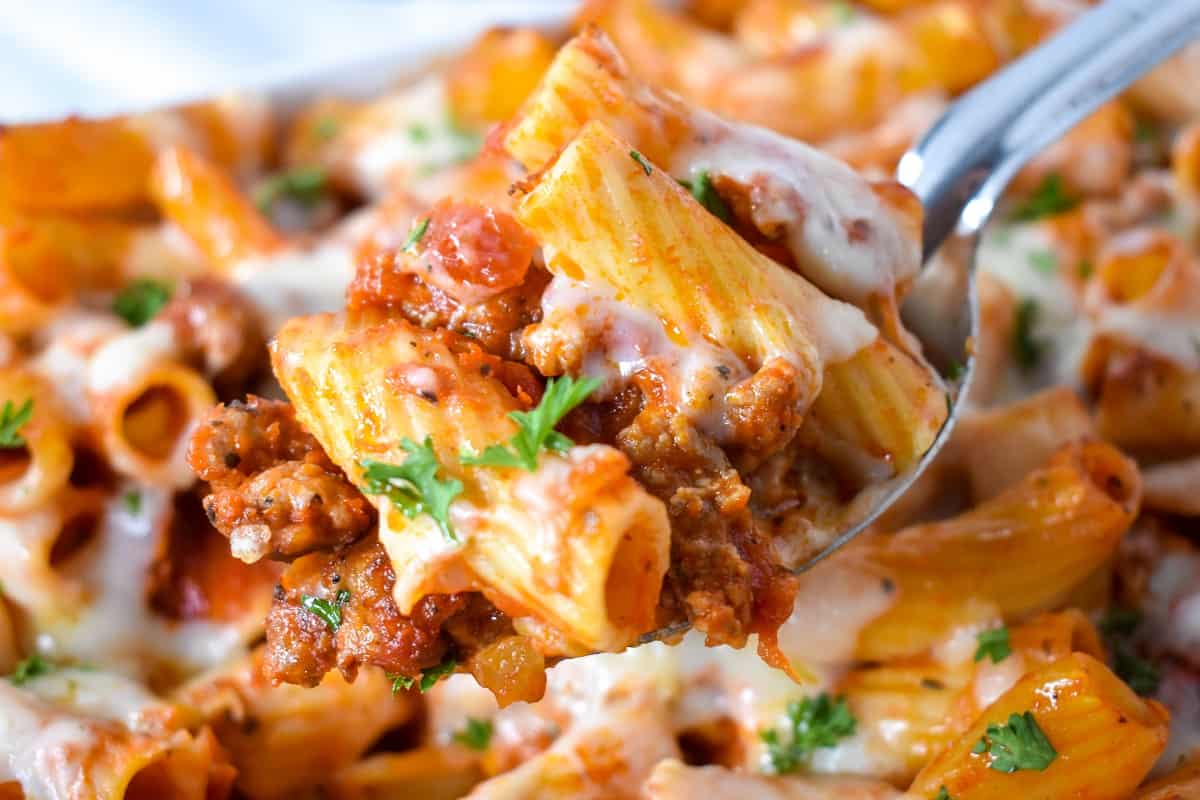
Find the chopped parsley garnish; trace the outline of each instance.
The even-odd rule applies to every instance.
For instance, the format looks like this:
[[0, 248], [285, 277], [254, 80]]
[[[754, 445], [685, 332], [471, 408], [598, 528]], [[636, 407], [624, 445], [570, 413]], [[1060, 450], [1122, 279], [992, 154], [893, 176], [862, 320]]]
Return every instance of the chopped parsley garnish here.
[[420, 123], [413, 123], [408, 126], [407, 131], [408, 137], [415, 143], [421, 144], [430, 141], [431, 135], [428, 126]]
[[1009, 630], [1005, 625], [997, 628], [982, 631], [977, 636], [978, 645], [974, 655], [974, 661], [978, 662], [989, 656], [994, 664], [1004, 660], [1012, 653]]
[[1066, 193], [1062, 179], [1056, 172], [1047, 175], [1039, 186], [1014, 212], [1013, 218], [1018, 221], [1031, 221], [1069, 211], [1077, 205], [1077, 200]]
[[1142, 619], [1142, 613], [1135, 609], [1117, 606], [1108, 609], [1100, 620], [1098, 626], [1101, 632], [1107, 637], [1124, 637], [1131, 636], [1136, 630]]
[[1099, 623], [1099, 627], [1113, 656], [1113, 671], [1138, 694], [1142, 696], [1149, 696], [1157, 691], [1161, 677], [1158, 667], [1151, 662], [1139, 656], [1132, 640], [1141, 621], [1142, 614], [1134, 609], [1115, 607], [1109, 609]]
[[506, 445], [489, 445], [480, 455], [465, 451], [460, 454], [460, 461], [465, 465], [520, 468], [533, 472], [537, 469], [539, 452], [544, 448], [562, 454], [566, 453], [574, 444], [568, 437], [553, 429], [567, 413], [579, 405], [600, 385], [601, 381], [591, 378], [576, 380], [568, 375], [558, 379], [551, 379], [537, 407], [528, 412], [512, 411], [507, 416], [518, 424], [518, 431]]
[[732, 214], [728, 206], [715, 189], [708, 172], [701, 170], [693, 181], [679, 180], [680, 184], [689, 190], [692, 196], [712, 214], [727, 224], [732, 221]]
[[270, 177], [257, 187], [253, 196], [256, 205], [263, 213], [268, 213], [279, 199], [285, 197], [305, 207], [311, 207], [317, 204], [324, 196], [327, 186], [327, 176], [325, 170], [318, 166], [300, 166]]
[[1136, 693], [1141, 696], [1151, 696], [1157, 691], [1161, 678], [1158, 667], [1151, 662], [1142, 658], [1135, 653], [1130, 645], [1124, 643], [1113, 647], [1113, 656], [1114, 672]]
[[493, 733], [493, 723], [489, 720], [484, 720], [468, 717], [464, 729], [453, 734], [453, 740], [473, 750], [482, 751], [487, 749]]
[[956, 800], [949, 792], [945, 785], [941, 785], [933, 800]]
[[328, 141], [334, 138], [337, 134], [340, 128], [339, 122], [336, 118], [329, 116], [323, 116], [315, 122], [313, 130], [317, 138], [322, 141]]
[[846, 25], [852, 22], [856, 15], [856, 11], [853, 5], [847, 0], [836, 0], [836, 2], [832, 3], [831, 10], [834, 20], [840, 25]]
[[638, 150], [630, 150], [629, 153], [630, 157], [639, 165], [647, 176], [652, 175], [652, 167], [646, 160]]
[[959, 381], [966, 375], [967, 369], [966, 365], [961, 362], [955, 361], [950, 363], [946, 370], [945, 377], [951, 381]]
[[310, 595], [302, 595], [302, 605], [307, 610], [325, 621], [332, 632], [336, 632], [342, 623], [341, 609], [350, 598], [349, 590], [342, 589], [337, 592], [334, 602]]
[[832, 701], [827, 693], [823, 693], [814, 698], [807, 698], [789, 703], [786, 711], [790, 724], [789, 738], [786, 742], [777, 730], [760, 731], [760, 737], [766, 745], [772, 773], [784, 774], [796, 771], [806, 764], [813, 750], [835, 746], [840, 739], [853, 735], [858, 723], [851, 713], [844, 696]]
[[1146, 119], [1139, 119], [1135, 121], [1134, 136], [1134, 141], [1140, 144], [1146, 144], [1155, 142], [1159, 139], [1160, 133], [1158, 126]]
[[15, 407], [11, 400], [6, 400], [0, 413], [0, 449], [12, 449], [24, 447], [26, 443], [25, 439], [19, 435], [20, 429], [31, 420], [34, 407], [34, 398], [28, 397], [19, 407]]
[[453, 163], [464, 163], [479, 154], [484, 142], [484, 136], [479, 132], [465, 126], [456, 119], [452, 117], [447, 120], [446, 127], [455, 151]]
[[396, 674], [388, 673], [387, 677], [392, 680], [392, 691], [394, 695], [402, 690], [407, 690], [417, 685], [421, 693], [427, 692], [442, 678], [452, 673], [457, 666], [457, 660], [449, 658], [439, 664], [424, 670], [419, 679]]
[[49, 673], [53, 670], [52, 664], [38, 654], [33, 654], [17, 664], [14, 671], [10, 677], [11, 682], [15, 685], [20, 686], [31, 680]]
[[444, 480], [436, 477], [441, 466], [433, 449], [431, 437], [427, 436], [420, 446], [405, 436], [400, 445], [409, 454], [403, 464], [395, 465], [366, 459], [360, 463], [367, 486], [367, 493], [386, 496], [409, 519], [425, 513], [433, 518], [446, 538], [451, 541], [458, 541], [449, 519], [448, 510], [451, 503], [463, 490], [463, 484], [456, 479]]
[[122, 503], [125, 509], [131, 514], [135, 515], [140, 513], [142, 506], [142, 494], [138, 491], [132, 491], [125, 493], [122, 497]]
[[1078, 276], [1082, 279], [1086, 280], [1092, 276], [1094, 272], [1094, 265], [1092, 261], [1088, 259], [1084, 259], [1079, 262], [1077, 269]]
[[411, 230], [402, 248], [403, 252], [410, 253], [415, 252], [416, 248], [426, 233], [430, 223], [430, 218], [426, 217], [418, 221]]
[[1046, 275], [1053, 275], [1057, 273], [1059, 264], [1057, 257], [1052, 251], [1035, 251], [1029, 254], [1028, 259], [1029, 265], [1035, 270]]
[[139, 327], [152, 320], [171, 298], [172, 288], [168, 283], [152, 279], [139, 279], [131, 282], [117, 294], [113, 301], [112, 311], [133, 327]]
[[985, 734], [973, 748], [972, 752], [978, 754], [988, 753], [990, 757], [989, 768], [998, 772], [1011, 773], [1022, 770], [1044, 770], [1057, 758], [1057, 752], [1037, 724], [1031, 712], [1027, 711], [1023, 714], [1011, 714], [1006, 725], [1000, 726], [993, 724], [988, 726]]
[[1034, 338], [1033, 331], [1039, 311], [1038, 303], [1030, 298], [1026, 298], [1017, 306], [1014, 323], [1012, 345], [1017, 364], [1024, 370], [1029, 370], [1037, 367], [1042, 357], [1044, 349], [1044, 343]]

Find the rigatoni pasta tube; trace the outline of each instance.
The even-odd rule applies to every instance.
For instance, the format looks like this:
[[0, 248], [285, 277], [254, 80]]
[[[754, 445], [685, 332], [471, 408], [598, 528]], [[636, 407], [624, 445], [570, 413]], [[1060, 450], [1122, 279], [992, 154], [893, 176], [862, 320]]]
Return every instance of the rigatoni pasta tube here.
[[369, 756], [336, 772], [323, 789], [330, 800], [371, 800], [375, 798], [421, 798], [425, 800], [458, 800], [466, 795], [483, 777], [478, 758], [460, 749], [441, 746], [425, 746], [399, 753], [381, 753]]
[[1064, 445], [1095, 437], [1094, 425], [1086, 408], [1072, 388], [1061, 386], [1038, 393], [1011, 404], [970, 413], [960, 421], [948, 449], [950, 456], [961, 464], [969, 484], [972, 501], [977, 503], [992, 497], [1030, 473]]
[[[141, 686], [119, 676], [92, 669], [59, 669], [29, 681], [21, 688], [0, 681], [0, 716], [6, 723], [6, 734], [0, 742], [0, 763], [17, 767], [15, 776], [29, 798], [85, 797], [100, 800], [148, 800], [166, 797], [195, 800], [227, 797], [234, 774], [221, 749], [206, 728], [194, 735], [179, 727], [185, 716], [184, 710], [153, 699]], [[54, 769], [36, 769], [45, 764], [53, 765]]]
[[466, 467], [458, 459], [463, 451], [481, 453], [489, 446], [507, 441], [517, 429], [507, 414], [521, 407], [504, 385], [477, 367], [466, 369], [452, 350], [454, 338], [416, 328], [401, 320], [354, 324], [327, 314], [293, 320], [280, 331], [271, 351], [275, 372], [303, 422], [331, 456], [362, 487], [364, 460], [401, 464], [408, 456], [401, 443], [431, 441], [443, 475], [462, 481], [465, 490], [448, 508], [456, 542], [427, 514], [409, 518], [379, 494], [370, 496], [381, 512], [380, 537], [396, 569], [395, 599], [403, 614], [425, 595], [478, 589], [513, 617], [522, 618], [549, 651], [620, 650], [651, 626], [668, 558], [669, 532], [665, 506], [632, 481], [625, 456], [608, 446], [575, 447], [563, 455], [542, 452], [536, 472], [516, 468]]
[[[647, 333], [650, 343], [635, 346], [648, 364], [653, 359], [676, 394], [672, 399], [700, 415], [723, 412], [712, 387], [694, 382], [681, 353], [712, 351], [711, 380], [721, 371], [751, 375], [776, 360], [786, 364], [797, 392], [796, 409], [801, 417], [818, 393], [824, 363], [848, 359], [878, 336], [857, 307], [828, 298], [806, 280], [763, 256], [684, 191], [673, 178], [654, 167], [602, 123], [590, 122], [518, 204], [518, 219], [541, 241], [548, 254], [547, 267], [560, 279], [594, 293], [595, 297], [563, 308], [564, 317], [546, 317], [538, 331], [540, 349], [556, 350], [555, 328], [561, 326], [572, 335], [577, 328], [570, 317], [582, 314], [585, 326], [608, 327], [616, 337], [629, 335], [627, 320], [593, 320], [606, 299], [617, 315], [627, 308], [660, 330]], [[535, 354], [540, 368], [560, 372]], [[606, 341], [609, 350], [618, 350], [620, 341]]]
[[460, 124], [482, 127], [509, 119], [533, 89], [554, 57], [555, 45], [541, 32], [530, 28], [512, 29], [494, 28], [485, 32], [449, 66], [446, 76], [446, 100], [452, 118]]
[[110, 339], [95, 354], [88, 365], [86, 384], [97, 437], [112, 467], [122, 473], [151, 483], [178, 488], [189, 486], [195, 479], [186, 462], [186, 452], [191, 429], [217, 400], [209, 383], [196, 371], [174, 360], [176, 347], [174, 327], [167, 321], [155, 321], [136, 330]]
[[[1054, 800], [1071, 797], [1086, 797], [1090, 800], [1126, 800], [1146, 775], [1167, 743], [1168, 713], [1159, 702], [1139, 698], [1101, 662], [1078, 652], [1028, 674], [984, 712], [971, 728], [923, 769], [908, 791], [915, 797], [933, 798], [944, 785], [951, 796], [963, 800], [1010, 800], [1016, 796], [1028, 800]], [[1008, 774], [989, 767], [993, 756], [977, 747], [991, 725], [1005, 725], [1011, 716], [1029, 712], [1057, 755], [1044, 769], [1022, 769]]]
[[998, 662], [986, 656], [975, 661], [967, 651], [965, 660], [953, 664], [942, 654], [852, 668], [839, 682], [835, 693], [845, 696], [862, 732], [869, 738], [874, 749], [887, 751], [891, 756], [882, 763], [902, 765], [904, 770], [889, 772], [887, 778], [901, 782], [910, 781], [932, 756], [946, 748], [974, 722], [980, 713], [1026, 674], [1078, 651], [1101, 660], [1106, 656], [1097, 631], [1082, 612], [1072, 609], [1039, 615], [1025, 623], [1009, 628], [1010, 653]]
[[[335, 671], [328, 673], [317, 687], [307, 688], [290, 685], [273, 686], [263, 673], [261, 649], [241, 661], [199, 679], [181, 689], [176, 696], [209, 720], [237, 769], [237, 787], [250, 797], [287, 797], [323, 780], [332, 772], [356, 763], [386, 731], [403, 725], [419, 712], [412, 695], [392, 693], [391, 683], [380, 670], [363, 670], [351, 684]], [[297, 762], [296, 753], [307, 753], [307, 758]]]
[[9, 514], [31, 511], [46, 502], [66, 485], [74, 462], [70, 427], [65, 420], [49, 383], [38, 375], [19, 368], [0, 369], [0, 404], [10, 412], [12, 421], [19, 420], [22, 410], [28, 411], [28, 420], [14, 428], [14, 439], [11, 446], [0, 449], [0, 513]]
[[505, 148], [532, 172], [545, 168], [589, 121], [603, 123], [645, 159], [696, 190], [704, 188], [730, 202], [742, 222], [752, 223], [765, 238], [786, 248], [800, 273], [830, 295], [868, 307], [879, 303], [885, 310], [905, 291], [919, 270], [921, 207], [911, 192], [892, 181], [870, 182], [841, 162], [798, 141], [753, 126], [730, 122], [634, 79], [609, 40], [597, 30], [587, 30], [562, 48], [543, 80], [505, 135]]
[[1067, 446], [1019, 483], [968, 512], [945, 521], [913, 526], [893, 535], [878, 535], [846, 555], [847, 562], [895, 587], [895, 599], [888, 609], [862, 628], [855, 651], [857, 658], [880, 661], [924, 652], [958, 626], [985, 621], [997, 614], [1009, 620], [1055, 607], [1080, 582], [1109, 559], [1119, 539], [1132, 522], [1140, 501], [1140, 481], [1135, 465], [1109, 445], [1097, 442]]
[[259, 212], [238, 190], [228, 175], [199, 155], [182, 147], [173, 147], [163, 151], [157, 157], [151, 179], [152, 195], [163, 216], [180, 227], [215, 268], [225, 271], [243, 259], [264, 255], [283, 247], [284, 241]]
[[215, 101], [191, 104], [186, 107], [99, 120], [70, 119], [42, 124], [6, 126], [0, 136], [0, 212], [91, 214], [140, 212], [150, 200], [148, 180], [157, 150], [168, 145], [185, 142], [223, 166], [250, 168], [261, 166], [270, 131], [269, 114], [264, 103], [250, 96], [227, 96]]
[[135, 208], [146, 199], [146, 180], [153, 158], [153, 146], [125, 119], [88, 121], [70, 118], [64, 122], [6, 127], [0, 136], [0, 209], [30, 212], [102, 212]]
[[642, 796], [647, 800], [692, 800], [703, 797], [707, 800], [824, 800], [900, 800], [901, 792], [883, 781], [850, 776], [798, 776], [770, 777], [745, 773], [718, 766], [689, 766], [674, 758], [658, 762], [644, 786]]
[[827, 365], [821, 389], [815, 400], [805, 433], [811, 435], [818, 452], [834, 461], [852, 452], [851, 463], [860, 463], [864, 455], [874, 463], [883, 463], [892, 474], [903, 473], [928, 450], [948, 416], [947, 394], [936, 374], [925, 364], [886, 340], [880, 338], [845, 361]]
[[54, 495], [52, 503], [24, 513], [0, 515], [0, 579], [3, 583], [5, 597], [19, 608], [39, 629], [57, 625], [78, 615], [86, 603], [88, 591], [80, 577], [82, 561], [77, 561], [75, 556], [82, 556], [98, 531], [107, 498], [102, 491], [67, 488]]

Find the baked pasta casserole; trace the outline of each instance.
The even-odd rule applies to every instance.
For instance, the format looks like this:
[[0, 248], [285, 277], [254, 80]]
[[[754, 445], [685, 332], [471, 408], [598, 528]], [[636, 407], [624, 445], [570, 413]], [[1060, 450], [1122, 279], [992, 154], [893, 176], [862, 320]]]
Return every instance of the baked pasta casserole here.
[[[591, 0], [560, 30], [497, 28], [373, 98], [315, 95], [299, 105], [245, 94], [119, 118], [0, 129], [0, 668], [0, 800], [538, 798], [950, 800], [1200, 798], [1200, 94], [1200, 50], [1187, 50], [1095, 113], [1019, 173], [973, 259], [982, 321], [969, 388], [963, 368], [924, 351], [908, 320], [959, 314], [949, 301], [972, 261], [948, 247], [922, 267], [921, 204], [890, 176], [900, 155], [960, 94], [1088, 9], [1085, 0]], [[799, 574], [929, 451], [962, 390], [967, 410], [931, 466], [861, 537]]]

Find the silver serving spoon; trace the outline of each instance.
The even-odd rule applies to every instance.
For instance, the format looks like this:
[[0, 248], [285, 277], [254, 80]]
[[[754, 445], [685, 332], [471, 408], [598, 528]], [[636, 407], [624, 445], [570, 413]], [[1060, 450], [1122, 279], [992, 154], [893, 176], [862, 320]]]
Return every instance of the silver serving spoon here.
[[[931, 362], [945, 366], [955, 362], [966, 366], [949, 416], [927, 453], [908, 470], [853, 504], [864, 511], [850, 527], [838, 533], [824, 549], [792, 569], [797, 574], [808, 570], [864, 531], [911, 487], [943, 448], [961, 414], [975, 368], [970, 342], [978, 333], [978, 305], [972, 276], [978, 235], [994, 211], [1002, 193], [1016, 173], [1037, 154], [1102, 105], [1193, 39], [1200, 37], [1200, 0], [1107, 0], [958, 99], [898, 163], [896, 179], [915, 193], [925, 210], [923, 237], [925, 265], [942, 246], [956, 248], [954, 259], [966, 266], [956, 283], [918, 281], [902, 310], [909, 329], [919, 338]], [[673, 637], [687, 630], [687, 623], [677, 623], [642, 636], [643, 642]]]
[[828, 547], [795, 570], [803, 572], [862, 532], [904, 493], [936, 457], [960, 417], [975, 366], [970, 343], [978, 333], [978, 309], [972, 274], [978, 237], [1012, 178], [1034, 157], [1103, 104], [1200, 34], [1200, 0], [1107, 0], [958, 99], [898, 163], [896, 179], [915, 193], [925, 210], [923, 240], [925, 264], [944, 246], [960, 248], [955, 254], [967, 267], [953, 294], [947, 294], [944, 282], [929, 287], [919, 281], [904, 306], [904, 318], [934, 363], [967, 365], [949, 417], [928, 452], [906, 473], [893, 479], [865, 516], [835, 538]]

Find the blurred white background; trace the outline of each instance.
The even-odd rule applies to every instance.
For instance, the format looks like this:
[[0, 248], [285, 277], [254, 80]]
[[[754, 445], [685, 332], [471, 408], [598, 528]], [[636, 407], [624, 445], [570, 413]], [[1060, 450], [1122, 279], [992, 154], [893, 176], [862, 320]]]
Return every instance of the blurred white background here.
[[0, 122], [9, 124], [58, 118], [69, 114], [104, 115], [204, 97], [229, 89], [287, 85], [311, 75], [328, 74], [340, 66], [369, 64], [380, 72], [463, 42], [491, 23], [542, 23], [563, 18], [577, 4], [572, 0], [0, 0]]

